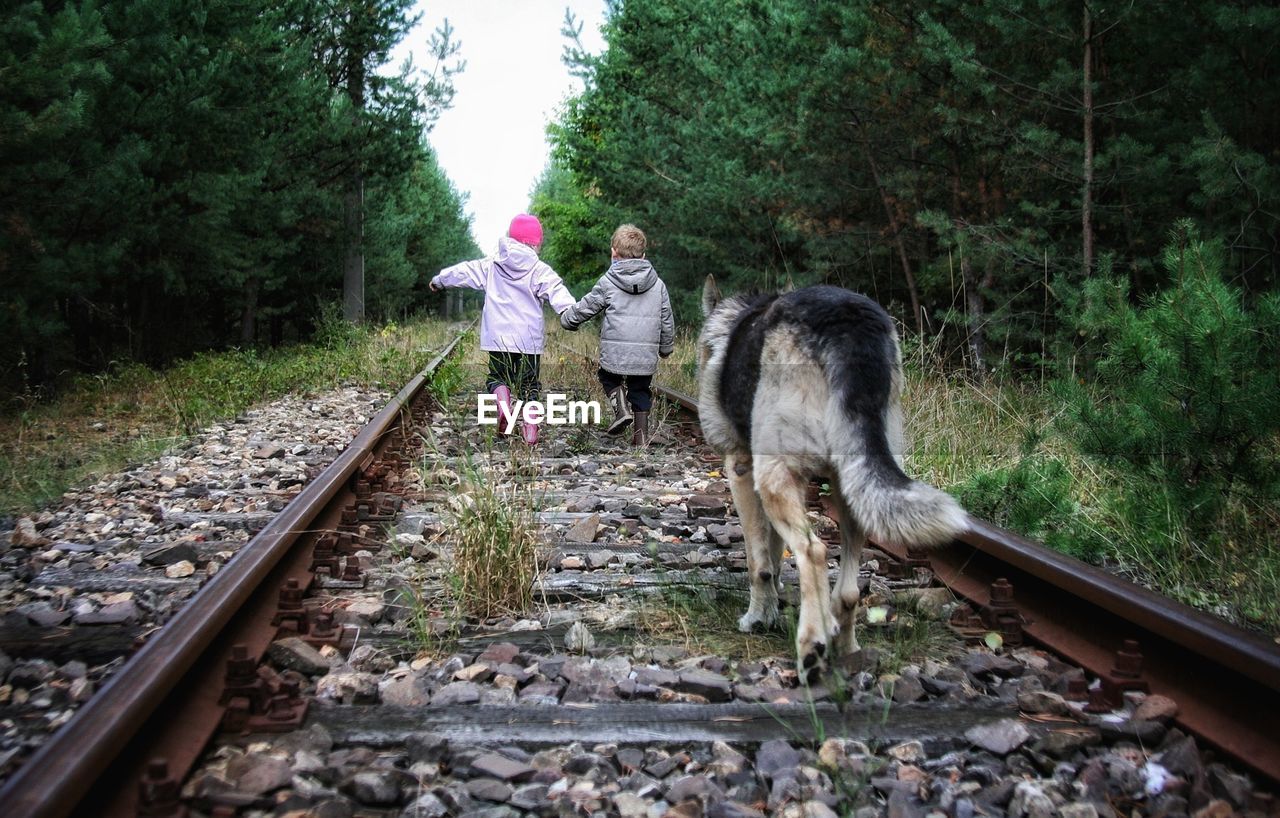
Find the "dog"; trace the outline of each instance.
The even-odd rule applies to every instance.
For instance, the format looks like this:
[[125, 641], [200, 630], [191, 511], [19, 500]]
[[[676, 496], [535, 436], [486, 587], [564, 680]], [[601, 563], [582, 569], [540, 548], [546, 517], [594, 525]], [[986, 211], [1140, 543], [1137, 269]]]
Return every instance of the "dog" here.
[[[721, 456], [744, 533], [750, 582], [750, 605], [738, 624], [743, 632], [777, 623], [780, 567], [784, 547], [794, 553], [801, 591], [796, 644], [798, 666], [813, 680], [821, 674], [831, 653], [859, 651], [854, 631], [860, 553], [867, 538], [908, 545], [935, 546], [947, 543], [968, 527], [967, 514], [950, 495], [907, 476], [901, 468], [901, 355], [895, 327], [885, 310], [869, 298], [835, 286], [811, 286], [783, 294], [721, 296], [713, 275], [706, 278], [702, 301], [705, 322], [699, 338], [699, 415], [705, 439]], [[830, 481], [842, 539], [840, 568], [833, 592], [828, 586], [826, 548], [813, 531], [806, 514], [806, 485], [816, 476]]]

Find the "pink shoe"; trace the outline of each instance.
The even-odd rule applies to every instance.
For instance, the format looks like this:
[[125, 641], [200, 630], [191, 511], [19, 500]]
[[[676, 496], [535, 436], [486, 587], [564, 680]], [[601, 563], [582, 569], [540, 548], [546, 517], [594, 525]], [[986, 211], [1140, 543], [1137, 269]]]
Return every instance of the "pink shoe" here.
[[498, 385], [493, 388], [493, 393], [497, 399], [500, 415], [498, 429], [498, 437], [506, 436], [512, 415], [511, 400], [511, 394], [509, 388], [505, 385]]
[[524, 442], [528, 445], [532, 446], [537, 444], [539, 433], [539, 425], [536, 423], [525, 422], [521, 424], [521, 429]]

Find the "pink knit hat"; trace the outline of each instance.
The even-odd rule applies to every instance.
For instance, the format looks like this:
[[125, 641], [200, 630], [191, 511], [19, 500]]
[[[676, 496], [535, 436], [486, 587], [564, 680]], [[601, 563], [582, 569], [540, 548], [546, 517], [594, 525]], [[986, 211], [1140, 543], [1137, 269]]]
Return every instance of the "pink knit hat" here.
[[538, 219], [531, 215], [522, 213], [513, 218], [510, 224], [508, 236], [529, 246], [540, 246], [544, 237], [541, 225]]

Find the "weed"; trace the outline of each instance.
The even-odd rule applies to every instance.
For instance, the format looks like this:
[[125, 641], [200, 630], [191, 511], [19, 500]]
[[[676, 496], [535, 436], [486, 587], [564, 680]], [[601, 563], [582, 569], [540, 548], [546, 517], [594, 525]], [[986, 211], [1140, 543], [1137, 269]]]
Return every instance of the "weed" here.
[[497, 482], [495, 470], [469, 460], [463, 471], [462, 483], [450, 501], [455, 592], [462, 608], [467, 613], [484, 618], [507, 613], [519, 613], [528, 609], [533, 602], [533, 589], [538, 570], [536, 526], [532, 499], [526, 490], [514, 485], [503, 486]]

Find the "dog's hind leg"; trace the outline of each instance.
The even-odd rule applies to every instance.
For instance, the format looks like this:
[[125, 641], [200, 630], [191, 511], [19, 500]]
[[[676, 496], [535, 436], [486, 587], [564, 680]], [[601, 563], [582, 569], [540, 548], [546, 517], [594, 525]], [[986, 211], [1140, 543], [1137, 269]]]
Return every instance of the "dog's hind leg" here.
[[830, 588], [827, 577], [826, 546], [815, 534], [807, 517], [805, 503], [807, 481], [790, 469], [784, 457], [758, 455], [755, 459], [755, 483], [765, 512], [786, 546], [791, 549], [795, 557], [800, 580], [801, 600], [796, 642], [799, 667], [814, 681], [825, 665], [831, 639], [840, 629], [831, 614]]
[[778, 538], [772, 529], [761, 505], [760, 499], [754, 487], [751, 456], [728, 455], [725, 462], [725, 472], [729, 477], [731, 491], [737, 512], [743, 528], [750, 586], [750, 600], [748, 610], [738, 621], [740, 631], [749, 632], [757, 625], [768, 627], [775, 623], [778, 617], [778, 564], [781, 554], [781, 543], [777, 549], [777, 557], [773, 557], [773, 544]]
[[841, 630], [837, 647], [847, 655], [852, 655], [861, 649], [855, 634], [854, 618], [860, 595], [858, 581], [861, 552], [866, 542], [866, 535], [848, 508], [841, 493], [838, 489], [833, 495], [837, 511], [842, 545], [839, 573], [832, 596], [832, 613]]

